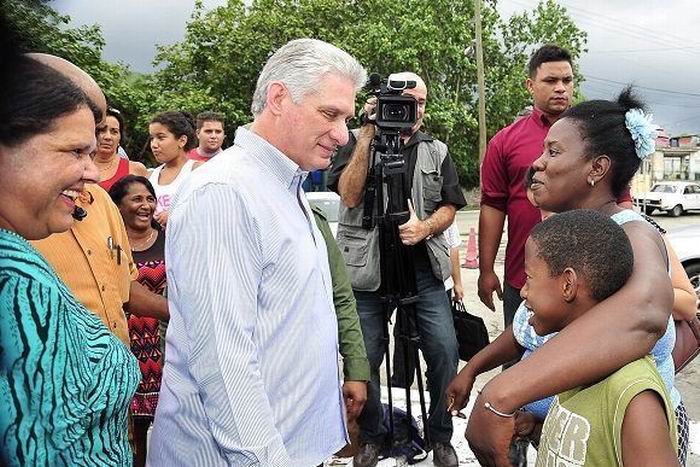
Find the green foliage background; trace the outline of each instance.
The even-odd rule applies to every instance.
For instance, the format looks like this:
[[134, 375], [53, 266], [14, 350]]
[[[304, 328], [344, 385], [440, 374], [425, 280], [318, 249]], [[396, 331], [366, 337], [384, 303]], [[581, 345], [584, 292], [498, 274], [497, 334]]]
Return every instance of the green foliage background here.
[[[187, 110], [194, 114], [204, 110], [218, 110], [227, 116], [227, 133], [231, 138], [237, 126], [250, 121], [250, 103], [259, 71], [271, 52], [289, 40], [301, 37], [315, 37], [335, 44], [356, 56], [368, 71], [383, 74], [405, 70], [415, 71], [425, 79], [429, 92], [425, 123], [426, 130], [446, 142], [459, 169], [461, 183], [468, 187], [478, 185], [478, 141], [476, 71], [474, 47], [473, 0], [408, 0], [390, 3], [382, 0], [254, 0], [246, 6], [242, 0], [229, 0], [226, 5], [208, 11], [197, 1], [183, 41], [173, 45], [159, 47], [154, 63], [157, 71], [144, 75], [133, 73], [122, 63], [108, 63], [100, 56], [105, 43], [98, 25], [70, 27], [70, 18], [58, 14], [41, 0], [7, 0], [9, 17], [25, 34], [28, 50], [48, 52], [66, 58], [90, 73], [102, 87], [111, 105], [123, 111], [127, 119], [131, 138], [126, 144], [130, 156], [151, 158], [147, 146], [147, 122], [154, 113], [172, 109]], [[543, 0], [534, 10], [503, 20], [497, 13], [495, 0], [485, 0], [482, 10], [483, 46], [486, 72], [488, 137], [509, 123], [531, 100], [524, 86], [526, 64], [530, 53], [542, 43], [552, 42], [569, 49], [575, 60], [585, 51], [586, 35], [554, 0]]]

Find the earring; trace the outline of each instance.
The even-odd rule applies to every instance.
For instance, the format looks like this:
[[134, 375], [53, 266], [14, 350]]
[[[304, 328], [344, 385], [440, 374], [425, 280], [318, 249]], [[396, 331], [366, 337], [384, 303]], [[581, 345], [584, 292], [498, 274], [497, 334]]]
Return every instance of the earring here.
[[589, 181], [590, 186], [593, 187], [595, 186], [595, 180], [591, 179]]

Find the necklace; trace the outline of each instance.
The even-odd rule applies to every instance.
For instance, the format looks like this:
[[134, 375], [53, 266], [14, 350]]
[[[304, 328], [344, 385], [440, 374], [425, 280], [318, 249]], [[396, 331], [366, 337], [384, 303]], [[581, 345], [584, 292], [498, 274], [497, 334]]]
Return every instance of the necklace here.
[[149, 236], [145, 240], [138, 242], [130, 240], [131, 244], [131, 250], [140, 252], [149, 248], [151, 245], [150, 243], [157, 231], [152, 228]]
[[103, 165], [102, 163], [96, 162], [95, 162], [98, 167], [99, 171], [101, 175], [104, 173], [109, 173], [114, 167], [118, 161], [118, 158], [113, 156], [112, 158], [107, 164]]

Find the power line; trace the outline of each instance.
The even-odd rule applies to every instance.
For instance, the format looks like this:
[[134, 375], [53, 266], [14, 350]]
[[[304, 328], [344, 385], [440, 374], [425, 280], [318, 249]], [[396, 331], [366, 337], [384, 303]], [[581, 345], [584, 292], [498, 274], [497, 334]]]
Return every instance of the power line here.
[[[592, 86], [600, 86], [596, 89], [601, 92], [616, 92], [620, 90], [625, 86], [632, 85], [636, 89], [641, 87], [633, 83], [629, 82], [624, 82], [626, 83], [615, 81], [616, 82], [596, 81], [587, 81], [585, 79], [581, 86], [588, 88]], [[666, 96], [662, 96], [666, 99], [681, 99], [685, 102], [687, 102], [687, 96], [679, 95], [670, 95]]]
[[[651, 37], [667, 43], [673, 46], [686, 48], [688, 44], [687, 38], [676, 36], [666, 31], [662, 34], [653, 31], [647, 28], [636, 25], [632, 23], [625, 23], [623, 19], [604, 15], [599, 12], [595, 12], [579, 7], [571, 5], [567, 2], [562, 0], [557, 1], [568, 9], [581, 14], [586, 15], [593, 20], [598, 21], [602, 19], [611, 23], [617, 28], [621, 28], [633, 31], [637, 34], [641, 34], [647, 40]], [[681, 47], [677, 44], [682, 44]]]
[[[674, 95], [690, 97], [700, 98], [700, 93], [691, 93], [687, 92], [675, 91], [664, 89], [646, 86], [634, 84], [633, 85], [635, 88], [644, 89], [649, 91], [666, 93]], [[616, 84], [625, 86], [631, 83], [622, 82], [588, 75], [587, 75], [586, 74], [586, 79], [603, 82]]]
[[588, 53], [610, 54], [625, 53], [647, 53], [660, 52], [677, 51], [692, 50], [696, 50], [700, 51], [697, 47], [685, 46], [687, 47], [668, 47], [658, 48], [636, 49], [627, 49], [605, 50], [589, 50]]
[[670, 124], [672, 125], [676, 125], [683, 122], [692, 120], [699, 119], [700, 121], [700, 114], [698, 114], [693, 116], [676, 121]]
[[[619, 92], [620, 87], [612, 84], [587, 82], [585, 85], [586, 89], [582, 89], [582, 91], [587, 98], [592, 98], [591, 94], [600, 96], [605, 99], [613, 99], [615, 92]], [[659, 106], [676, 108], [681, 109], [700, 109], [700, 105], [686, 105], [682, 103], [662, 102], [645, 99], [645, 103], [653, 107]], [[610, 86], [608, 87], [594, 87], [597, 85]]]
[[654, 106], [662, 106], [678, 108], [689, 109], [695, 109], [700, 108], [700, 105], [685, 105], [669, 103], [664, 103], [651, 101], [647, 101], [648, 104]]
[[[586, 89], [582, 89], [586, 99], [595, 99], [600, 98], [609, 100], [614, 98], [615, 91], [619, 92], [620, 86], [602, 82], [585, 82]], [[676, 131], [671, 129], [687, 121], [698, 120], [700, 116], [694, 115], [671, 123], [669, 118], [678, 117], [681, 112], [686, 113], [681, 110], [676, 111], [671, 111], [673, 114], [664, 118], [654, 120], [660, 125], [670, 131]], [[688, 105], [658, 102], [645, 99], [645, 103], [650, 106], [650, 108], [655, 115], [658, 107], [670, 107], [676, 109], [687, 109], [691, 112], [700, 108], [700, 105]], [[690, 127], [696, 126], [693, 122]], [[668, 96], [672, 98], [677, 96]]]
[[[623, 21], [617, 18], [608, 17], [597, 12], [593, 12], [580, 8], [572, 6], [560, 0], [557, 2], [576, 15], [574, 19], [594, 27], [602, 28], [620, 35], [625, 35], [636, 39], [654, 43], [661, 45], [684, 49], [688, 47], [687, 40], [668, 35], [668, 34], [661, 35], [642, 27], [631, 24], [627, 24]], [[527, 3], [521, 0], [507, 0], [512, 3], [530, 9], [536, 7], [538, 4]], [[690, 50], [678, 50], [681, 52], [700, 56], [700, 50], [692, 50], [696, 48], [691, 47]], [[674, 39], [679, 42], [673, 42]]]

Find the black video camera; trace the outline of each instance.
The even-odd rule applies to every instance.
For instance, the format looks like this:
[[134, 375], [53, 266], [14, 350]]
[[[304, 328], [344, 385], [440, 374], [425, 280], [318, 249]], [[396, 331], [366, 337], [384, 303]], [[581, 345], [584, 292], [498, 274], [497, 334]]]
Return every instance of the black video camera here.
[[417, 118], [417, 102], [412, 96], [402, 96], [403, 90], [415, 88], [416, 82], [412, 80], [382, 80], [379, 74], [374, 73], [370, 75], [366, 88], [370, 94], [377, 97], [376, 118], [375, 124], [381, 129], [385, 130], [404, 131], [408, 131], [416, 124]]

